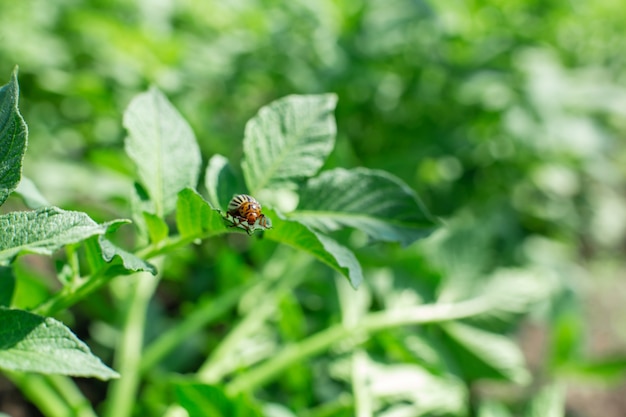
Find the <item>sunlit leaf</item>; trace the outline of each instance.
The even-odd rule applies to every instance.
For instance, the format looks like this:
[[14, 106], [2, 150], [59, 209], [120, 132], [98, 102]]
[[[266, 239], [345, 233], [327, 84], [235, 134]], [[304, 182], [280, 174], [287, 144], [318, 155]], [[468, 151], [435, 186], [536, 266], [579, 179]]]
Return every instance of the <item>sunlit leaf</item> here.
[[214, 208], [226, 211], [229, 203], [234, 195], [242, 193], [244, 189], [227, 159], [221, 155], [214, 155], [209, 161], [206, 171], [205, 178], [205, 184], [208, 194], [208, 201]]
[[153, 265], [131, 253], [115, 245], [103, 235], [98, 236], [98, 241], [101, 251], [101, 255], [106, 262], [112, 262], [114, 258], [118, 258], [126, 271], [135, 272], [144, 271], [149, 272], [154, 275], [157, 273], [156, 269]]
[[149, 212], [144, 211], [143, 214], [144, 220], [147, 230], [151, 242], [156, 243], [160, 242], [168, 236], [169, 232], [169, 227], [164, 219], [156, 215]]
[[[371, 363], [367, 372], [370, 382], [371, 394], [380, 401], [388, 401], [394, 403], [402, 403], [405, 411], [412, 410], [411, 415], [442, 415], [462, 413], [467, 396], [467, 392], [460, 380], [450, 377], [444, 377], [431, 374], [422, 367], [412, 364], [403, 364], [391, 365]], [[390, 408], [394, 408], [393, 404]]]
[[513, 341], [506, 337], [498, 334], [487, 332], [483, 330], [457, 322], [441, 324], [449, 338], [446, 347], [453, 353], [464, 379], [472, 380], [480, 378], [506, 380], [518, 383], [527, 383], [530, 377], [524, 363], [524, 357], [518, 346]]
[[0, 369], [15, 371], [34, 372], [49, 374], [57, 374], [86, 377], [93, 377], [104, 380], [119, 377], [117, 373], [105, 365], [95, 356], [91, 352], [87, 346], [81, 341], [64, 325], [56, 320], [39, 316], [25, 311], [0, 308], [0, 364]]
[[246, 125], [243, 144], [244, 148], [243, 172], [248, 189], [253, 195], [262, 189], [286, 184], [316, 174], [334, 147], [336, 128], [333, 112], [338, 98], [334, 94], [303, 96], [292, 95], [278, 100], [262, 108]]
[[486, 301], [491, 307], [487, 312], [472, 319], [486, 324], [510, 323], [520, 316], [527, 313], [540, 302], [546, 300], [556, 288], [558, 278], [554, 276], [548, 271], [543, 271], [539, 269], [511, 269], [497, 269], [488, 279], [480, 289], [480, 293], [476, 295]]
[[192, 189], [187, 188], [179, 193], [176, 214], [176, 220], [179, 232], [182, 237], [195, 238], [203, 238], [227, 232], [225, 222], [221, 214], [210, 206], [197, 192]]
[[313, 231], [306, 226], [300, 223], [281, 218], [274, 212], [268, 209], [264, 211], [271, 219], [273, 224], [273, 228], [264, 233], [265, 238], [277, 241], [291, 246], [309, 253], [336, 270], [349, 279], [351, 284], [355, 289], [359, 286], [363, 279], [362, 269], [354, 254], [348, 249], [329, 237], [321, 233]]
[[395, 241], [407, 245], [430, 234], [435, 227], [435, 223], [413, 191], [399, 179], [383, 171], [360, 168], [349, 170], [339, 168], [324, 172], [317, 177], [310, 179], [302, 190], [298, 209], [289, 215], [317, 230], [328, 232], [344, 227], [352, 227], [364, 231], [372, 240]]
[[0, 87], [0, 205], [3, 204], [10, 194], [17, 186], [20, 181], [22, 168], [22, 162], [27, 143], [27, 127], [18, 109], [19, 89], [17, 78], [17, 68], [15, 68], [8, 84]]
[[56, 250], [67, 244], [79, 242], [91, 236], [104, 233], [108, 226], [97, 224], [86, 214], [81, 212], [65, 211], [55, 207], [47, 207], [34, 211], [13, 212], [0, 216], [0, 264], [7, 263], [21, 252], [37, 253], [50, 255]]
[[126, 151], [137, 167], [139, 178], [154, 203], [156, 214], [161, 217], [175, 209], [177, 193], [188, 186], [194, 188], [197, 184], [201, 161], [200, 151], [191, 128], [179, 113], [158, 89], [152, 87], [150, 90], [135, 97], [129, 105], [124, 114], [124, 124], [129, 134], [125, 143]]

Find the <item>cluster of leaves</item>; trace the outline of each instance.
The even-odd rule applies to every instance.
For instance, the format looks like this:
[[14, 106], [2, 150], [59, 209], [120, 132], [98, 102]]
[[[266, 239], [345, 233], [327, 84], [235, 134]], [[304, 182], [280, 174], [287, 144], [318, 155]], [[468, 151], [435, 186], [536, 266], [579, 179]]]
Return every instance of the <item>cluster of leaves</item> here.
[[[117, 120], [121, 109], [148, 80], [165, 89], [198, 133], [203, 154], [238, 155], [243, 122], [264, 102], [291, 92], [335, 91], [342, 101], [336, 112], [341, 127], [337, 150], [326, 160], [326, 167], [363, 165], [391, 170], [419, 193], [437, 215], [453, 216], [455, 226], [428, 248], [413, 247], [398, 253], [386, 246], [354, 248], [374, 226], [387, 240], [398, 233], [388, 224], [360, 222], [358, 231], [349, 234], [332, 229], [355, 220], [353, 214], [330, 219], [311, 218], [305, 205], [316, 205], [315, 199], [304, 198], [307, 181], [276, 181], [277, 190], [260, 190], [264, 204], [352, 250], [366, 278], [358, 294], [363, 294], [362, 311], [405, 307], [425, 302], [454, 301], [480, 293], [497, 267], [519, 267], [500, 276], [502, 292], [530, 294], [521, 276], [558, 277], [564, 290], [554, 303], [535, 310], [553, 346], [535, 363], [546, 376], [565, 371], [606, 381], [624, 372], [623, 360], [587, 361], [585, 347], [602, 340], [588, 337], [577, 288], [607, 288], [604, 299], [615, 296], [617, 282], [598, 285], [607, 274], [605, 251], [622, 254], [626, 204], [623, 198], [624, 9], [618, 2], [600, 1], [573, 5], [565, 2], [530, 3], [524, 0], [497, 3], [481, 0], [469, 4], [422, 1], [180, 3], [176, 7], [146, 8], [143, 1], [0, 2], [0, 30], [5, 40], [0, 46], [0, 62], [22, 65], [21, 81], [28, 99], [22, 110], [29, 122], [32, 142], [24, 169], [59, 206], [87, 212], [100, 222], [126, 215], [132, 166], [119, 150], [124, 127]], [[198, 234], [188, 224], [188, 239], [164, 238], [175, 221], [162, 222], [145, 184], [136, 187], [134, 224], [140, 228], [144, 260], [178, 244], [179, 249], [168, 253], [161, 292], [151, 305], [147, 335], [173, 332], [149, 342], [142, 368], [180, 371], [172, 357], [211, 355], [212, 382], [239, 371], [243, 375], [250, 366], [278, 353], [282, 346], [311, 333], [333, 327], [345, 312], [331, 286], [316, 284], [328, 271], [316, 263], [299, 268], [292, 252], [275, 253], [275, 243], [267, 236], [250, 246], [226, 234], [191, 250], [184, 245]], [[466, 363], [438, 356], [451, 338], [437, 325], [377, 332], [364, 347], [381, 362], [418, 364], [438, 375], [452, 373], [456, 379]], [[261, 398], [290, 398], [283, 402], [293, 409], [330, 401], [350, 383], [349, 372], [327, 372], [342, 367], [336, 354], [318, 355], [312, 368], [292, 366], [278, 384], [264, 386]], [[90, 345], [107, 361], [107, 353], [123, 344], [114, 336], [119, 324], [109, 311], [127, 311], [120, 286], [113, 282], [113, 302], [96, 297], [64, 314], [90, 328]], [[112, 265], [101, 259], [107, 240], [92, 236], [84, 245], [95, 270], [108, 266], [107, 273], [37, 309], [42, 315], [69, 306], [123, 270], [110, 245]], [[251, 186], [245, 176], [231, 178], [226, 158], [211, 158], [203, 192], [214, 209], [228, 199], [231, 187], [219, 184], [244, 183], [237, 192]], [[18, 258], [13, 272], [19, 284], [13, 293], [13, 304], [23, 308], [48, 300], [45, 279]], [[303, 276], [297, 290], [249, 289], [254, 296], [243, 297], [242, 284], [288, 266]], [[216, 333], [202, 327], [210, 322], [235, 323], [240, 315], [226, 319], [208, 305], [237, 306], [254, 330], [222, 343]], [[31, 208], [49, 206], [23, 177], [18, 189]], [[506, 401], [473, 401], [484, 415], [507, 415]], [[221, 303], [239, 297], [273, 300], [274, 314], [250, 308], [248, 302]], [[185, 317], [183, 328], [196, 329], [191, 333], [175, 335], [180, 323], [167, 316], [174, 299]], [[261, 354], [241, 340], [255, 334], [255, 341], [272, 341]], [[588, 274], [594, 285], [574, 285], [588, 266], [597, 265], [599, 273]], [[165, 355], [175, 344], [195, 352], [196, 355]], [[72, 267], [59, 271], [59, 278], [69, 283], [73, 278]], [[153, 389], [149, 401], [156, 404], [167, 396]], [[198, 213], [212, 214], [198, 197]], [[503, 330], [472, 321], [483, 330]], [[494, 374], [478, 367], [471, 375]], [[129, 227], [108, 237], [115, 242]], [[612, 321], [603, 316], [596, 328]], [[74, 244], [65, 247], [67, 254], [74, 254]], [[211, 302], [197, 297], [211, 293]], [[0, 282], [12, 287], [12, 278]]]
[[[340, 343], [348, 343], [329, 369], [335, 379], [352, 385], [354, 402], [330, 400], [312, 415], [331, 409], [349, 416], [354, 410], [387, 413], [463, 415], [467, 409], [468, 384], [485, 377], [524, 384], [529, 378], [519, 349], [508, 337], [498, 334], [551, 290], [544, 280], [525, 271], [503, 270], [484, 276], [478, 246], [448, 247], [459, 240], [452, 227], [436, 236], [419, 252], [447, 278], [425, 292], [397, 284], [390, 288], [383, 269], [372, 274], [372, 282], [363, 285], [362, 264], [381, 256], [366, 251], [378, 242], [397, 242], [406, 246], [431, 233], [436, 225], [411, 189], [388, 172], [363, 168], [320, 170], [334, 145], [336, 129], [333, 113], [337, 99], [334, 95], [288, 96], [261, 109], [246, 125], [241, 171], [236, 170], [225, 157], [216, 154], [209, 160], [204, 178], [207, 200], [196, 190], [202, 161], [192, 130], [160, 91], [154, 88], [133, 98], [123, 117], [128, 134], [125, 150], [138, 168], [131, 201], [140, 247], [132, 253], [112, 243], [113, 233], [128, 220], [113, 220], [99, 225], [84, 213], [66, 211], [47, 205], [32, 183], [19, 188], [27, 131], [17, 107], [18, 88], [15, 72], [9, 84], [2, 88], [2, 111], [3, 175], [4, 201], [14, 190], [32, 210], [2, 214], [3, 320], [6, 325], [1, 336], [0, 366], [37, 405], [51, 415], [60, 415], [85, 401], [73, 399], [58, 380], [36, 379], [29, 372], [51, 375], [93, 376], [102, 379], [115, 378], [103, 407], [106, 415], [122, 416], [131, 414], [142, 374], [154, 372], [161, 362], [190, 336], [239, 302], [252, 298], [265, 300], [243, 308], [243, 317], [224, 340], [217, 344], [192, 381], [171, 375], [166, 390], [175, 398], [162, 406], [186, 408], [190, 415], [261, 414], [259, 403], [251, 401], [246, 394], [266, 386], [283, 374]], [[146, 311], [161, 276], [154, 264], [162, 266], [162, 259], [187, 244], [223, 234], [243, 233], [230, 227], [221, 214], [233, 194], [243, 192], [258, 196], [274, 225], [258, 242], [278, 242], [271, 257], [280, 261], [278, 268], [268, 260], [257, 282], [247, 282], [217, 297], [143, 348], [143, 338], [136, 330], [146, 328]], [[280, 306], [286, 296], [307, 277], [312, 255], [348, 279], [336, 281], [343, 319], [261, 357], [251, 358], [244, 348]], [[49, 317], [81, 301], [119, 275], [131, 284], [118, 294], [124, 315], [114, 366], [120, 374], [105, 365], [63, 324]], [[63, 288], [30, 312], [10, 307], [14, 278], [11, 267], [18, 256], [27, 253], [51, 255], [63, 247], [67, 259], [57, 275]], [[413, 341], [401, 349], [414, 359], [391, 365], [373, 359], [378, 336], [395, 332]], [[263, 405], [263, 415], [286, 413], [287, 409], [270, 402]], [[349, 246], [367, 241], [359, 261]], [[281, 246], [298, 249], [284, 262]], [[49, 404], [57, 396], [65, 402], [64, 408]], [[558, 397], [558, 389], [548, 396], [551, 408]], [[48, 384], [47, 389], [34, 393], [33, 384]], [[229, 381], [229, 376], [242, 367], [246, 370]], [[506, 290], [513, 284], [515, 295]]]
[[[244, 191], [267, 199], [266, 213], [273, 219], [273, 228], [264, 237], [309, 253], [347, 277], [353, 288], [362, 282], [361, 266], [352, 252], [330, 235], [348, 227], [361, 231], [370, 242], [395, 241], [407, 245], [430, 233], [435, 225], [411, 189], [389, 173], [361, 168], [352, 170], [334, 169], [317, 174], [334, 145], [336, 129], [332, 115], [336, 102], [336, 96], [290, 96], [266, 106], [246, 125], [242, 182], [224, 157], [217, 155], [210, 160], [204, 181], [211, 205], [194, 188], [200, 172], [201, 156], [191, 129], [162, 94], [154, 88], [132, 100], [123, 119], [129, 134], [126, 143], [127, 153], [137, 165], [138, 181], [135, 185], [133, 212], [144, 246], [137, 252], [140, 257], [116, 246], [107, 237], [128, 220], [115, 220], [100, 225], [83, 213], [66, 211], [50, 206], [39, 207], [43, 199], [33, 186], [16, 190], [27, 205], [33, 202], [35, 210], [6, 213], [2, 217], [2, 259], [6, 302], [2, 312], [6, 330], [2, 335], [2, 368], [6, 370], [95, 377], [105, 379], [119, 377], [117, 373], [101, 363], [64, 325], [47, 316], [72, 305], [120, 274], [140, 272], [155, 274], [156, 268], [141, 258], [154, 258], [192, 241], [235, 231], [226, 224], [220, 212], [234, 193]], [[420, 309], [398, 318], [393, 312], [370, 315], [355, 330], [345, 326], [333, 327], [300, 343], [291, 355], [282, 355], [231, 383], [229, 392], [238, 393], [274, 378], [288, 364], [314, 354], [351, 334], [376, 331], [382, 328], [472, 316], [493, 308], [491, 301]], [[65, 247], [68, 266], [58, 274], [64, 288], [35, 310], [39, 315], [9, 308], [13, 278], [10, 265], [22, 253], [50, 255]], [[18, 186], [27, 134], [26, 126], [17, 109], [18, 86], [15, 71], [11, 82], [2, 88], [2, 143], [7, 152], [3, 159], [4, 201]], [[149, 299], [157, 282], [140, 273], [132, 304], [142, 306], [136, 298]], [[214, 387], [176, 384], [182, 405], [190, 409], [203, 406], [187, 398], [196, 389], [211, 391]], [[124, 402], [116, 399], [116, 392], [121, 392], [129, 405], [129, 391], [113, 388], [110, 410], [117, 415], [124, 410]], [[300, 201], [289, 212], [280, 210], [282, 194], [292, 192]], [[220, 373], [213, 362], [200, 374], [200, 379], [215, 380]], [[177, 235], [170, 235], [167, 216], [175, 210]], [[127, 387], [127, 366], [117, 366], [125, 371], [116, 387]], [[83, 248], [86, 269], [77, 251]]]

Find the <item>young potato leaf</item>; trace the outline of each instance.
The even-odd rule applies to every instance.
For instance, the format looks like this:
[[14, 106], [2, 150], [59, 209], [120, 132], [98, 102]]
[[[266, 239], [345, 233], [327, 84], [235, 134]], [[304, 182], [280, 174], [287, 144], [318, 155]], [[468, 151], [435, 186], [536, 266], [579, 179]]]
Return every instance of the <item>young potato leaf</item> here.
[[111, 262], [116, 257], [118, 258], [126, 271], [133, 272], [145, 271], [148, 272], [155, 276], [157, 271], [153, 265], [131, 253], [115, 245], [103, 235], [99, 235], [98, 238], [98, 242], [101, 252], [102, 258], [107, 262]]
[[339, 168], [323, 172], [318, 176], [309, 180], [302, 190], [298, 207], [290, 216], [312, 228], [324, 232], [329, 232], [345, 227], [353, 227], [363, 231], [373, 240], [386, 241], [396, 241], [405, 246], [432, 233], [435, 223], [413, 190], [396, 177], [383, 171], [360, 168], [349, 170]]
[[522, 384], [529, 381], [530, 375], [524, 364], [523, 354], [515, 343], [505, 336], [494, 333], [487, 332], [478, 328], [457, 322], [449, 322], [442, 325], [448, 339], [447, 347], [458, 360], [464, 379], [472, 381], [480, 378], [504, 380]]
[[244, 188], [240, 182], [228, 161], [223, 155], [215, 154], [209, 161], [205, 175], [205, 184], [208, 194], [208, 201], [212, 207], [226, 212], [229, 203], [233, 196], [241, 192]]
[[362, 270], [360, 265], [354, 254], [350, 250], [324, 234], [314, 231], [299, 222], [283, 219], [270, 209], [264, 209], [264, 213], [272, 220], [273, 228], [264, 233], [265, 238], [280, 242], [309, 253], [336, 270], [347, 278], [352, 286], [356, 289], [363, 280]]
[[316, 174], [333, 148], [336, 134], [336, 126], [333, 114], [337, 101], [337, 96], [333, 94], [320, 95], [288, 96], [273, 102], [263, 108], [247, 123], [243, 142], [244, 156], [242, 167], [247, 187], [254, 196], [262, 189], [285, 185], [297, 180]]
[[13, 71], [11, 78], [8, 84], [0, 87], [0, 205], [4, 203], [10, 194], [17, 186], [20, 181], [22, 168], [22, 163], [27, 144], [27, 126], [18, 109], [19, 89], [17, 78], [17, 66]]
[[187, 187], [196, 188], [201, 164], [200, 150], [194, 135], [189, 125], [161, 92], [154, 87], [148, 91], [137, 95], [130, 103], [124, 114], [123, 123], [129, 134], [125, 142], [126, 152], [137, 166], [139, 178], [155, 205], [155, 214], [162, 217], [175, 209], [177, 193]]
[[147, 231], [149, 237], [151, 242], [156, 243], [160, 242], [166, 238], [169, 234], [169, 227], [164, 219], [149, 212], [143, 212], [144, 221]]
[[225, 222], [221, 214], [210, 206], [195, 190], [188, 188], [181, 191], [178, 196], [176, 214], [176, 220], [179, 232], [182, 237], [194, 239], [207, 237], [227, 232]]
[[65, 211], [55, 207], [46, 207], [35, 211], [13, 212], [0, 216], [0, 264], [7, 264], [21, 252], [26, 252], [50, 255], [56, 250], [68, 244], [79, 242], [91, 236], [105, 233], [108, 226], [95, 223], [87, 214], [81, 212]]
[[0, 369], [13, 371], [34, 372], [49, 374], [58, 374], [85, 377], [93, 377], [103, 380], [119, 377], [118, 373], [103, 364], [100, 359], [93, 355], [87, 346], [81, 341], [63, 324], [56, 320], [36, 315], [25, 311], [8, 309], [0, 307], [0, 363]]

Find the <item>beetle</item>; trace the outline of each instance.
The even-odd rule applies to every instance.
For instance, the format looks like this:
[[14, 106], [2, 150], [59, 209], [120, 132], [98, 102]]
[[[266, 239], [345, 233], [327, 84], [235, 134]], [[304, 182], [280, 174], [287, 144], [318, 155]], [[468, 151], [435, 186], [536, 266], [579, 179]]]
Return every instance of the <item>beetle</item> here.
[[238, 194], [233, 197], [229, 203], [227, 213], [227, 219], [232, 223], [230, 227], [239, 227], [244, 229], [250, 236], [256, 228], [267, 229], [271, 228], [271, 220], [261, 212], [261, 205], [257, 200], [250, 196], [245, 194]]

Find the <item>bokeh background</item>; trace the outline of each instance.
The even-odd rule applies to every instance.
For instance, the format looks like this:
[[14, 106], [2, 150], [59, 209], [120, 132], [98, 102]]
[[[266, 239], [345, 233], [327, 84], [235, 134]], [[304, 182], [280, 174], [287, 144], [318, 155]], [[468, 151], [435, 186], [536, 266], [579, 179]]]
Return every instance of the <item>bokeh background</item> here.
[[[22, 0], [0, 2], [0, 73], [6, 82], [15, 64], [20, 66], [21, 111], [29, 127], [29, 145], [23, 169], [53, 205], [85, 211], [98, 221], [129, 216], [128, 202], [133, 168], [123, 151], [122, 113], [132, 96], [153, 84], [160, 88], [193, 126], [205, 160], [218, 152], [238, 162], [245, 123], [262, 106], [283, 95], [334, 92], [339, 95], [337, 146], [326, 166], [381, 168], [395, 174], [416, 190], [432, 213], [450, 225], [444, 257], [459, 257], [467, 271], [490, 271], [503, 266], [527, 271], [550, 270], [558, 284], [550, 299], [513, 330], [537, 381], [565, 381], [568, 412], [573, 416], [616, 417], [626, 415], [626, 328], [626, 285], [623, 272], [626, 229], [626, 54], [626, 8], [620, 0], [573, 2], [563, 0], [437, 1], [405, 0], [238, 0], [225, 2], [202, 0]], [[268, 255], [270, 248], [227, 248], [219, 241], [180, 253], [169, 262], [154, 313], [160, 319], [184, 310], [203, 292], [218, 293], [248, 277]], [[322, 326], [333, 314], [318, 305], [336, 297], [331, 281], [317, 278], [283, 306]], [[379, 257], [365, 249], [359, 254], [369, 278], [389, 260], [427, 265], [410, 278], [418, 287], [436, 264], [420, 248], [392, 248]], [[106, 358], [106, 313], [82, 306], [85, 319], [73, 318]], [[22, 266], [32, 280], [18, 288], [20, 298], [36, 300], [49, 284], [39, 284], [36, 267]], [[523, 403], [531, 388], [512, 393], [489, 386], [476, 389], [506, 403]], [[296, 393], [314, 383], [292, 381], [293, 397], [282, 397], [294, 409], [315, 401]], [[380, 340], [375, 349], [383, 357], [397, 347]], [[101, 400], [96, 384], [92, 397]], [[205, 338], [219, 338], [219, 329]]]

